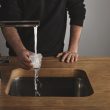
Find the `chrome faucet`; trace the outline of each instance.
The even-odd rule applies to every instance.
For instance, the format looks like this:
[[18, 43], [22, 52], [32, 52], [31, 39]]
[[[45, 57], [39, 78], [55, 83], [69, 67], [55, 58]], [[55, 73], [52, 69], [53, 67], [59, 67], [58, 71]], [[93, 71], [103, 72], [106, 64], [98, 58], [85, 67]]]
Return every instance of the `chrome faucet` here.
[[40, 25], [40, 21], [39, 20], [35, 20], [31, 21], [33, 20], [29, 21], [27, 20], [24, 20], [20, 21], [0, 21], [0, 27], [35, 27], [36, 25], [39, 26]]

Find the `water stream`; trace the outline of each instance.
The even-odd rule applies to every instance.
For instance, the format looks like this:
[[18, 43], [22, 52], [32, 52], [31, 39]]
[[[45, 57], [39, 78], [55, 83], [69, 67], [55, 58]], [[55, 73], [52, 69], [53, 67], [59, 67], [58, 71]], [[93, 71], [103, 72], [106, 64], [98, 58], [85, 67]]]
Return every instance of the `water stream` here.
[[[34, 79], [35, 93], [35, 96], [40, 96], [40, 94], [38, 90], [38, 85], [39, 79], [38, 78], [38, 74], [40, 67], [39, 68], [35, 68], [34, 70], [35, 74]], [[37, 53], [37, 32], [38, 26], [37, 26], [35, 27], [34, 28], [34, 49], [36, 55]]]
[[39, 81], [38, 76], [39, 69], [34, 69], [35, 73], [34, 80], [35, 92], [35, 96], [40, 96], [40, 94], [38, 90], [38, 85]]

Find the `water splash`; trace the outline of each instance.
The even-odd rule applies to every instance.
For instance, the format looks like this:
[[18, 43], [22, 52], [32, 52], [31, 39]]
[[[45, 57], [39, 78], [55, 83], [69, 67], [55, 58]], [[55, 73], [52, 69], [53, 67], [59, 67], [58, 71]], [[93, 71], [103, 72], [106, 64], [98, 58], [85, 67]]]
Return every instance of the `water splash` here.
[[34, 69], [35, 73], [34, 81], [35, 91], [35, 96], [40, 96], [40, 94], [38, 90], [38, 86], [39, 82], [38, 75], [39, 69]]

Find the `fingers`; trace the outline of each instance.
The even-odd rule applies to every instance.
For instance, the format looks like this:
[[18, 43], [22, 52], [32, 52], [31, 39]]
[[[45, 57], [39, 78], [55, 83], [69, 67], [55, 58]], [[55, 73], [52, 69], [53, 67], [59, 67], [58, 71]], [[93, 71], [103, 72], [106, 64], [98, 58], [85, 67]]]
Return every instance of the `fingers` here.
[[31, 69], [33, 66], [30, 59], [30, 55], [29, 51], [23, 51], [22, 53], [21, 51], [21, 55], [20, 53], [18, 57], [20, 65], [20, 66], [25, 69]]
[[31, 63], [30, 54], [28, 52], [23, 55], [23, 59], [25, 63]]
[[78, 60], [79, 55], [77, 53], [74, 58], [74, 61], [77, 62]]
[[58, 58], [62, 56], [63, 54], [63, 52], [59, 53], [58, 54], [56, 57]]
[[68, 52], [66, 53], [65, 51], [64, 53], [61, 60], [63, 62], [66, 60], [69, 54]]
[[58, 54], [57, 57], [61, 57], [61, 61], [63, 62], [70, 63], [77, 62], [78, 60], [78, 54], [76, 53], [71, 52], [67, 51], [68, 52], [63, 52]]
[[28, 67], [31, 68], [33, 67], [32, 63], [30, 63], [24, 62], [23, 64]]
[[71, 62], [72, 64], [74, 62], [74, 58], [72, 54], [69, 54], [66, 61], [67, 63]]
[[19, 65], [21, 68], [29, 70], [29, 69], [33, 68], [33, 65], [30, 63], [28, 63], [23, 61], [19, 61]]

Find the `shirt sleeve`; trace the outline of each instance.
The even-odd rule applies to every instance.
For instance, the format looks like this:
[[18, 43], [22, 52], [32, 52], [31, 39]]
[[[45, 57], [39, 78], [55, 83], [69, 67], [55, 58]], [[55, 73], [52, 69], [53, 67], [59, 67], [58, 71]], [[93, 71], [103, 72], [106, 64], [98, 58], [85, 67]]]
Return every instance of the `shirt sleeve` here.
[[21, 20], [22, 18], [22, 9], [20, 8], [19, 1], [21, 0], [7, 0], [7, 20]]
[[76, 25], [83, 26], [83, 24], [85, 17], [86, 11], [85, 7], [84, 0], [67, 0], [67, 9], [69, 13], [70, 21], [70, 25]]

